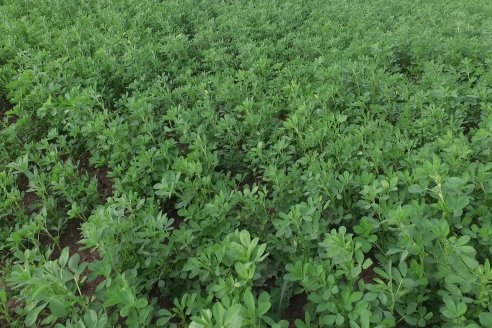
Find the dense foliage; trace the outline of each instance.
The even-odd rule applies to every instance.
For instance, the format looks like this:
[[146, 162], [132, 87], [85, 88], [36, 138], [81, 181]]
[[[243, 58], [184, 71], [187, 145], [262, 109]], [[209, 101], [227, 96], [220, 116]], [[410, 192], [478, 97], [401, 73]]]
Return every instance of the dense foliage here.
[[0, 1], [0, 327], [44, 326], [88, 328], [109, 327], [280, 327], [492, 327], [492, 124], [492, 2], [480, 0], [346, 0], [263, 0], [251, 1], [169, 0], [6, 0]]

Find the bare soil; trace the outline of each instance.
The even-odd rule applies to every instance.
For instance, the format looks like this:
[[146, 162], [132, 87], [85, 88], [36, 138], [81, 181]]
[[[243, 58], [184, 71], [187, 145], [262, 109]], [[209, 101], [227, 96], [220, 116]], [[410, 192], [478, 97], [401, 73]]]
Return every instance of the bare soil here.
[[100, 167], [96, 167], [90, 164], [89, 161], [90, 155], [87, 153], [83, 153], [79, 161], [79, 166], [80, 170], [87, 173], [91, 177], [95, 177], [97, 181], [97, 189], [103, 201], [109, 197], [113, 196], [113, 184], [111, 180], [108, 176], [109, 168], [105, 166]]
[[28, 191], [29, 187], [29, 181], [26, 175], [22, 174], [20, 174], [18, 180], [18, 182], [19, 190], [24, 193], [23, 201], [23, 205], [28, 215], [32, 214], [35, 210], [35, 206], [33, 205], [39, 201], [39, 197], [32, 191]]
[[[11, 110], [14, 106], [10, 103], [4, 95], [0, 93], [0, 122], [4, 120], [3, 119], [7, 112]], [[8, 122], [9, 125], [15, 123], [15, 122], [18, 118], [14, 116], [10, 116]]]
[[302, 293], [300, 294], [294, 295], [290, 298], [288, 306], [283, 315], [282, 319], [287, 320], [290, 328], [295, 328], [295, 320], [299, 319], [303, 320], [305, 315], [304, 311], [304, 307], [307, 303], [307, 293]]

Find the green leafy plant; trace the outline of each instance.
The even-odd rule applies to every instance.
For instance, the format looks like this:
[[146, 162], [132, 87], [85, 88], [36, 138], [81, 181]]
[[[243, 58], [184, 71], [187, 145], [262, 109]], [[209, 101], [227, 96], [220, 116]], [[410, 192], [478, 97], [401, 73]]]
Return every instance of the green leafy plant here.
[[492, 253], [492, 37], [492, 3], [478, 0], [269, 1], [153, 0], [36, 1], [0, 0], [0, 299], [0, 327], [32, 326], [91, 328], [114, 327], [293, 327], [492, 327], [492, 272], [489, 264]]

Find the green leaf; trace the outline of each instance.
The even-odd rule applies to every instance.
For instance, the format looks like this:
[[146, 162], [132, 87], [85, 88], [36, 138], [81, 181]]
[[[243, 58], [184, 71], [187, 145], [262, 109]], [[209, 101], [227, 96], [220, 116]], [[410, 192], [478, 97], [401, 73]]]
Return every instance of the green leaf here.
[[364, 256], [362, 252], [363, 251], [358, 250], [356, 251], [355, 252], [355, 257], [356, 261], [358, 264], [362, 264], [364, 260]]
[[412, 193], [422, 193], [426, 191], [426, 188], [425, 188], [420, 185], [415, 184], [411, 186], [408, 189], [409, 192]]
[[449, 319], [453, 319], [457, 318], [456, 312], [448, 309], [446, 308], [441, 311], [444, 316]]
[[360, 319], [361, 324], [361, 328], [368, 328], [370, 327], [370, 323], [371, 311], [370, 311], [366, 309], [362, 309], [358, 311]]
[[402, 277], [406, 277], [407, 276], [408, 266], [406, 262], [400, 262], [398, 266], [400, 272]]
[[259, 295], [257, 303], [258, 303], [256, 314], [259, 317], [264, 316], [268, 311], [271, 307], [270, 295], [266, 292], [261, 292], [261, 294]]
[[457, 305], [457, 315], [460, 316], [464, 315], [466, 312], [467, 308], [465, 303], [461, 302]]
[[352, 293], [349, 298], [348, 302], [351, 303], [353, 303], [358, 301], [363, 298], [363, 293], [359, 291]]
[[29, 327], [33, 325], [35, 323], [40, 312], [46, 307], [47, 303], [41, 304], [43, 305], [38, 306], [32, 310], [31, 309], [25, 319], [25, 325]]
[[5, 304], [7, 301], [7, 296], [6, 292], [2, 289], [1, 291], [0, 289], [0, 304]]
[[171, 317], [165, 317], [161, 318], [156, 321], [156, 325], [160, 327], [161, 326], [166, 326], [166, 324], [170, 321]]
[[60, 265], [62, 268], [66, 266], [69, 256], [69, 248], [67, 247], [65, 247], [62, 251], [58, 261]]
[[475, 269], [479, 267], [479, 263], [473, 258], [466, 256], [461, 256], [462, 261], [466, 264], [468, 268], [473, 269]]
[[322, 317], [322, 323], [324, 326], [328, 326], [332, 327], [336, 320], [336, 315], [326, 315]]
[[259, 261], [260, 261], [262, 256], [264, 253], [267, 245], [265, 244], [260, 244], [257, 249], [256, 256], [256, 258], [252, 260]]
[[225, 315], [226, 311], [224, 307], [221, 303], [215, 303], [212, 308], [213, 318], [221, 325], [225, 325], [224, 318], [225, 320]]
[[250, 235], [249, 232], [247, 230], [242, 230], [239, 235], [240, 239], [242, 245], [248, 247], [251, 241], [250, 239]]
[[135, 307], [139, 309], [143, 308], [143, 307], [147, 306], [148, 303], [146, 299], [144, 298], [140, 298], [140, 300], [139, 298], [135, 304]]
[[241, 322], [242, 318], [238, 315], [241, 310], [241, 305], [237, 304], [233, 304], [227, 311], [224, 320], [224, 324], [226, 325], [230, 325], [231, 328], [234, 327], [240, 327], [235, 325]]
[[404, 318], [405, 322], [406, 322], [411, 325], [414, 326], [416, 326], [418, 323], [418, 319], [412, 316], [406, 315]]
[[61, 318], [65, 316], [66, 314], [66, 306], [64, 300], [58, 299], [60, 298], [54, 297], [56, 298], [52, 298], [49, 303], [49, 308], [52, 314], [59, 318]]
[[159, 316], [172, 316], [172, 314], [169, 310], [165, 309], [162, 309], [158, 310], [156, 314]]
[[258, 303], [257, 315], [260, 316], [262, 316], [268, 312], [268, 311], [271, 307], [271, 303], [269, 302]]
[[367, 260], [366, 258], [362, 266], [363, 269], [366, 270], [373, 264], [373, 262], [371, 258], [367, 258]]
[[[333, 303], [326, 302], [322, 302], [316, 306], [316, 312], [323, 312], [330, 311], [331, 305]], [[333, 312], [332, 310], [331, 312]]]
[[458, 246], [462, 246], [466, 245], [470, 240], [472, 238], [468, 235], [464, 235], [462, 236], [458, 239], [456, 240], [455, 245]]
[[47, 284], [43, 284], [38, 287], [32, 292], [31, 297], [34, 299], [41, 300], [45, 299], [49, 297], [49, 293], [45, 293], [45, 290], [50, 286]]
[[80, 259], [80, 255], [77, 253], [75, 253], [75, 254], [71, 256], [69, 262], [68, 260], [68, 265], [69, 269], [73, 272], [76, 272], [78, 267], [78, 264]]
[[479, 314], [479, 322], [485, 327], [492, 327], [492, 312], [483, 312]]
[[341, 326], [345, 321], [345, 317], [341, 314], [337, 314], [335, 323], [336, 323], [337, 326]]
[[252, 313], [254, 316], [255, 308], [255, 300], [253, 295], [250, 290], [246, 290], [244, 294], [244, 304], [245, 304], [248, 311], [251, 311], [252, 309]]
[[96, 323], [97, 325], [98, 317], [96, 311], [90, 309], [85, 313], [84, 318], [84, 320], [86, 324], [90, 327], [95, 327]]

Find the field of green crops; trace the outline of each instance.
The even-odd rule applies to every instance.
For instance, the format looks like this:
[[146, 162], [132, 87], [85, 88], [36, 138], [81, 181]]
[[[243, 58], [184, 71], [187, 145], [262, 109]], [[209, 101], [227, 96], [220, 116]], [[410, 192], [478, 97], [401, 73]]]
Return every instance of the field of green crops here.
[[235, 328], [395, 327], [492, 328], [492, 24], [492, 0], [137, 0], [0, 0], [0, 327], [104, 328], [108, 327]]

